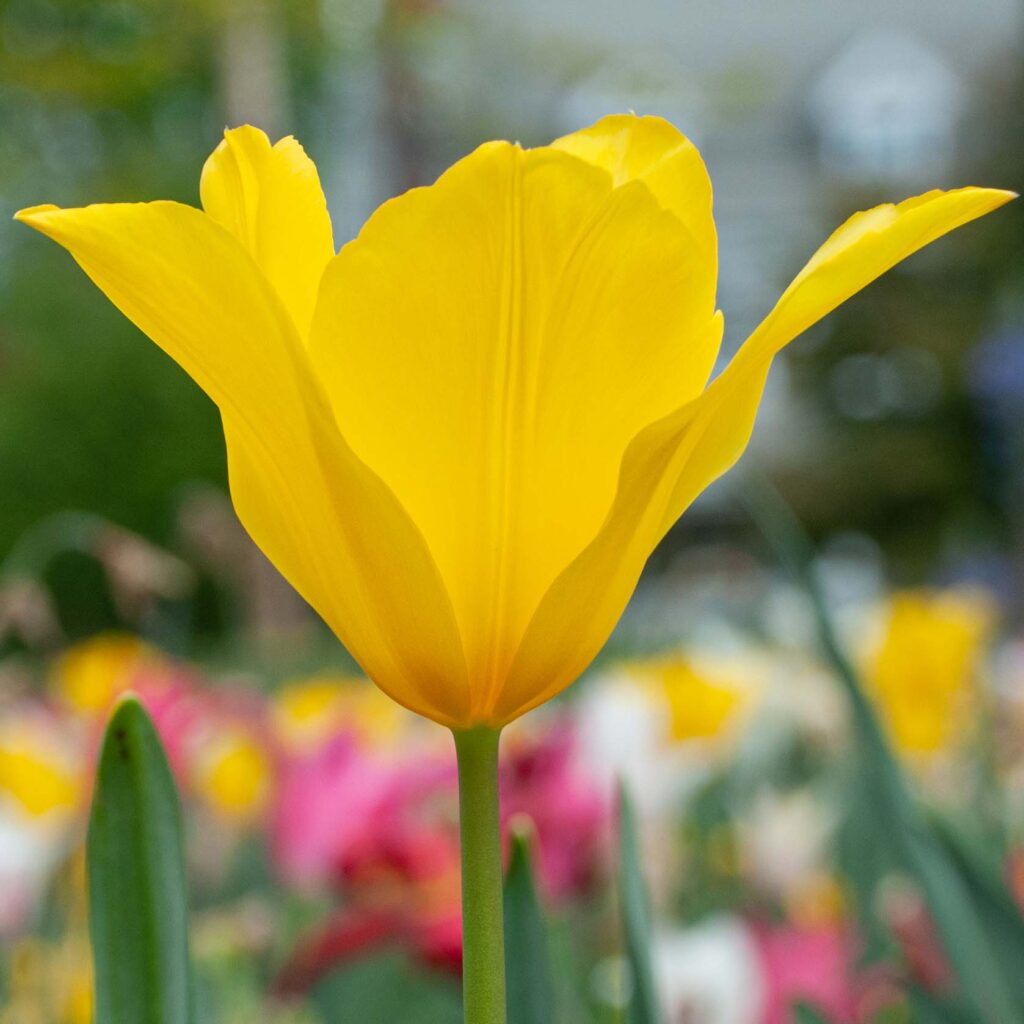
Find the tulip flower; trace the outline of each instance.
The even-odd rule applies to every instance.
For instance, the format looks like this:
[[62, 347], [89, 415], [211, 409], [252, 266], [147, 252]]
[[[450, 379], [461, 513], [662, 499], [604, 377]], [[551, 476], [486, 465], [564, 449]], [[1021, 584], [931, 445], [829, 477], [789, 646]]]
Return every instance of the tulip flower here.
[[491, 916], [484, 934], [466, 917], [467, 1017], [500, 1020], [504, 1001], [494, 987], [479, 998], [473, 946], [501, 973], [497, 811], [475, 790], [496, 787], [497, 729], [567, 687], [588, 666], [616, 623], [652, 550], [696, 496], [740, 457], [749, 438], [769, 366], [780, 348], [905, 256], [1012, 198], [1005, 190], [969, 188], [925, 195], [855, 215], [824, 242], [725, 370], [708, 385], [724, 324], [715, 307], [717, 252], [709, 179], [696, 147], [663, 119], [614, 115], [540, 149], [491, 141], [456, 163], [435, 182], [385, 203], [337, 255], [316, 168], [292, 137], [274, 144], [251, 126], [229, 131], [202, 170], [201, 210], [173, 202], [26, 208], [17, 217], [64, 246], [115, 305], [192, 375], [221, 409], [234, 507], [257, 544], [332, 628], [372, 679], [400, 703], [455, 730], [467, 780], [464, 815], [479, 823], [463, 857], [486, 860], [485, 879], [465, 871]]
[[987, 644], [996, 626], [994, 603], [985, 593], [953, 589], [945, 591], [900, 591], [890, 596], [880, 643], [867, 662], [866, 677], [895, 747], [906, 756], [926, 758], [948, 750], [977, 712], [979, 674]]

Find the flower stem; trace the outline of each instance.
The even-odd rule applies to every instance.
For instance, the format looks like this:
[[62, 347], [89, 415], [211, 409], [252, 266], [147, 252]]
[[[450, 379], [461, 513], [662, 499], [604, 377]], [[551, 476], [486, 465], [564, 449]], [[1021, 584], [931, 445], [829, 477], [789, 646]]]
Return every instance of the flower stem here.
[[478, 728], [454, 733], [458, 761], [462, 878], [463, 954], [463, 1000], [465, 1024], [505, 1024], [506, 1018], [502, 875], [498, 781], [498, 749], [500, 730]]

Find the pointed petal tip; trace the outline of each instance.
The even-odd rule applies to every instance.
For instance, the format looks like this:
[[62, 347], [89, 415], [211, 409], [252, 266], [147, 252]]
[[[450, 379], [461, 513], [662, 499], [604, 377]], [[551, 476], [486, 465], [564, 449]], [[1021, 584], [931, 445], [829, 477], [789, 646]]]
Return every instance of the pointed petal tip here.
[[18, 222], [26, 224], [33, 227], [37, 226], [46, 215], [60, 210], [60, 208], [54, 204], [40, 204], [19, 210], [13, 215], [13, 219]]
[[1004, 189], [974, 186], [970, 186], [966, 188], [953, 191], [959, 191], [967, 193], [972, 193], [985, 198], [992, 209], [997, 208], [1019, 197], [1016, 191]]
[[254, 125], [246, 123], [232, 127], [228, 126], [224, 128], [224, 139], [229, 142], [235, 138], [253, 137], [258, 142], [265, 143], [268, 147], [271, 145], [268, 134], [262, 129]]
[[616, 124], [620, 126], [636, 123], [652, 126], [667, 127], [676, 132], [680, 131], [671, 121], [661, 115], [638, 112], [634, 107], [625, 110], [607, 114], [599, 118], [588, 127], [592, 130], [599, 126], [605, 126]]
[[969, 186], [951, 190], [949, 194], [957, 194], [975, 199], [981, 205], [981, 215], [993, 211], [1017, 198], [1019, 194], [1014, 191], [1004, 189], [974, 186]]

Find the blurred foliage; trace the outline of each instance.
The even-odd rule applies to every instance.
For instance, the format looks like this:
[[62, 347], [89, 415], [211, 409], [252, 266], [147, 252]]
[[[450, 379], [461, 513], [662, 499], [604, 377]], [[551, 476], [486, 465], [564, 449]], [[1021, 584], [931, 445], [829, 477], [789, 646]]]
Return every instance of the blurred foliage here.
[[[862, 531], [882, 542], [897, 581], [929, 579], [939, 570], [962, 571], [965, 558], [992, 550], [1021, 552], [1020, 507], [1022, 404], [1005, 417], [978, 385], [978, 349], [1002, 330], [1014, 330], [1019, 353], [1024, 291], [1024, 207], [1011, 203], [1005, 214], [945, 241], [943, 253], [919, 254], [872, 285], [863, 295], [833, 313], [827, 334], [816, 332], [817, 342], [794, 347], [795, 387], [823, 427], [815, 448], [828, 456], [815, 464], [813, 487], [801, 464], [779, 479], [788, 497], [818, 536], [837, 531]], [[975, 126], [960, 129], [978, 144], [965, 145], [953, 180], [1024, 190], [1024, 149], [1019, 98], [1024, 84], [1024, 65], [1017, 51], [992, 68], [978, 90], [985, 98]], [[893, 199], [891, 192], [836, 190], [831, 204], [836, 223], [848, 212]], [[1019, 580], [1007, 579], [1006, 567], [974, 566], [1018, 608], [1024, 598]], [[1016, 380], [1014, 364], [1005, 366], [1008, 380]]]
[[[223, 448], [216, 411], [192, 383], [108, 304], [61, 251], [38, 244], [5, 217], [0, 231], [0, 477], [11, 500], [0, 503], [0, 556], [38, 519], [62, 508], [86, 508], [156, 538], [168, 538], [176, 491], [193, 478], [225, 484]], [[167, 198], [195, 203], [197, 172], [224, 122], [220, 60], [224, 25], [234, 9], [233, 0], [4, 0], [0, 5], [0, 196], [7, 211], [44, 201], [67, 205], [91, 201]], [[325, 56], [312, 2], [295, 1], [282, 6], [298, 111], [307, 110], [314, 70]]]

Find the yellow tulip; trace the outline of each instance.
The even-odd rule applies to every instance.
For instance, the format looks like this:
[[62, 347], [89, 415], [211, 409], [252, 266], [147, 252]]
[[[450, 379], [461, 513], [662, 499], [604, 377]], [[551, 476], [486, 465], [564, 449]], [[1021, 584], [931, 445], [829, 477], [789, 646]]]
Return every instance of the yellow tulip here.
[[789, 341], [900, 260], [945, 233], [1007, 202], [1012, 193], [978, 187], [932, 193], [855, 215], [823, 244], [726, 369], [708, 385], [723, 327], [715, 305], [717, 253], [709, 180], [696, 147], [664, 120], [624, 114], [534, 150], [499, 141], [483, 145], [427, 186], [386, 202], [337, 255], [316, 168], [291, 137], [274, 144], [253, 127], [230, 130], [203, 169], [200, 210], [173, 202], [27, 208], [17, 217], [63, 245], [120, 310], [196, 379], [222, 411], [233, 503], [253, 539], [328, 623], [376, 684], [404, 705], [450, 727], [500, 726], [555, 695], [580, 675], [609, 636], [653, 548], [695, 497], [738, 459], [747, 444], [771, 359]]
[[736, 720], [743, 706], [751, 698], [750, 685], [728, 669], [729, 665], [700, 665], [678, 654], [634, 661], [622, 667], [630, 678], [648, 687], [666, 712], [668, 735], [673, 742], [684, 742], [692, 740], [708, 740], [720, 735]]
[[363, 677], [326, 674], [286, 683], [274, 696], [271, 705], [271, 721], [276, 739], [289, 751], [299, 752], [318, 748], [342, 730], [351, 730], [361, 743], [371, 746], [388, 746], [407, 738], [410, 724], [419, 721], [386, 697]]
[[903, 591], [892, 595], [887, 611], [884, 634], [867, 667], [867, 679], [897, 749], [908, 755], [931, 755], [947, 749], [962, 733], [976, 711], [978, 676], [987, 643], [993, 632], [996, 616], [992, 601], [981, 593], [951, 590], [947, 591]]
[[0, 804], [9, 798], [32, 818], [42, 818], [54, 815], [62, 819], [78, 809], [83, 793], [83, 776], [81, 760], [73, 746], [69, 746], [68, 739], [45, 714], [19, 713], [16, 709], [0, 720]]
[[243, 824], [256, 819], [265, 808], [269, 796], [272, 779], [271, 765], [268, 756], [247, 731], [228, 727], [202, 745], [192, 766], [193, 782], [198, 793], [220, 817], [230, 823]]
[[158, 664], [159, 654], [137, 637], [126, 633], [108, 632], [96, 635], [73, 646], [63, 653], [55, 663], [52, 682], [55, 693], [75, 711], [87, 716], [107, 711], [116, 696], [128, 686], [134, 676], [149, 664]]

